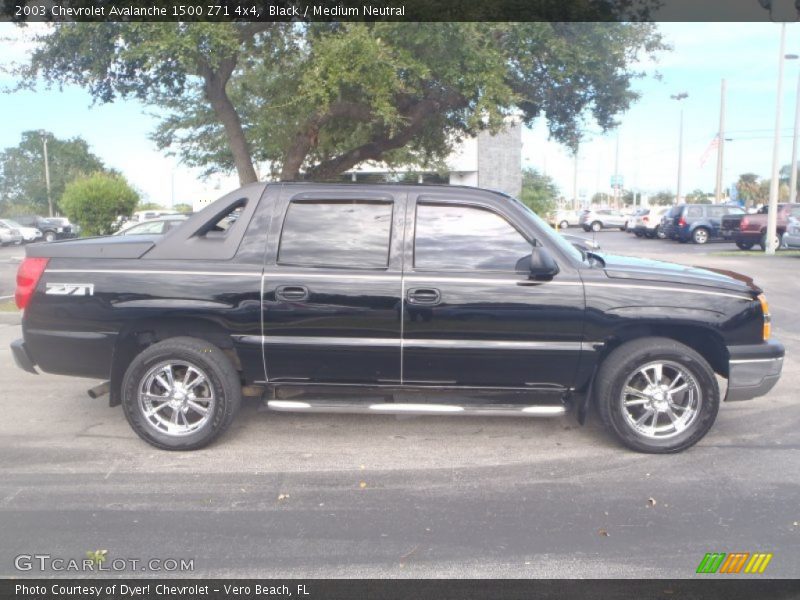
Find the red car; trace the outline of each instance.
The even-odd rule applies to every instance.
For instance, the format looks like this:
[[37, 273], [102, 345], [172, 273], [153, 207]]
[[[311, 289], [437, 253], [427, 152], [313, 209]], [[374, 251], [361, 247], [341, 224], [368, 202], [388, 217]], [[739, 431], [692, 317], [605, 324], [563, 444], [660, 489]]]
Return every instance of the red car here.
[[[766, 249], [766, 235], [768, 215], [767, 213], [768, 207], [764, 206], [757, 214], [748, 214], [743, 216], [736, 229], [735, 224], [731, 236], [739, 249], [748, 250], [757, 244], [763, 249]], [[776, 248], [780, 246], [780, 240], [787, 227], [789, 216], [800, 217], [800, 204], [778, 203], [776, 238]]]

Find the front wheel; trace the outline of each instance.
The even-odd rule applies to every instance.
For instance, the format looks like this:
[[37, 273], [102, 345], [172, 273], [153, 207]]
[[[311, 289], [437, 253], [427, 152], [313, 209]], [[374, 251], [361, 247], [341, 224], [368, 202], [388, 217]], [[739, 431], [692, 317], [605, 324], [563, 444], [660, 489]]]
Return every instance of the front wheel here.
[[153, 344], [136, 356], [126, 371], [122, 385], [122, 405], [129, 424], [140, 437], [155, 447], [168, 450], [192, 450], [208, 445], [229, 426], [238, 410], [241, 402], [241, 386], [237, 372], [228, 358], [219, 348], [203, 340], [187, 337], [175, 337]]
[[751, 242], [746, 242], [738, 241], [737, 243], [736, 241], [736, 246], [741, 250], [748, 251], [746, 250], [751, 250], [754, 244]]
[[605, 424], [623, 444], [634, 450], [649, 453], [675, 453], [690, 447], [699, 441], [713, 425], [719, 408], [720, 396], [714, 372], [704, 358], [692, 349], [672, 339], [652, 337], [628, 342], [614, 350], [601, 365], [595, 380], [596, 400], [601, 417]]
[[594, 232], [599, 232], [602, 228], [602, 223], [598, 221], [594, 221], [591, 225], [591, 230]]
[[562, 229], [566, 229], [569, 227], [569, 223], [565, 220], [564, 220], [559, 223], [559, 228]]
[[[767, 233], [763, 233], [760, 240], [759, 245], [762, 250], [766, 250], [767, 244]], [[775, 249], [777, 250], [781, 248], [781, 240], [777, 235], [774, 240], [775, 242]]]
[[44, 234], [44, 241], [48, 242], [52, 242], [56, 240], [56, 234], [53, 232], [49, 232], [49, 231]]
[[706, 229], [701, 227], [694, 230], [692, 235], [692, 239], [695, 244], [704, 244], [708, 242], [709, 238], [709, 231]]

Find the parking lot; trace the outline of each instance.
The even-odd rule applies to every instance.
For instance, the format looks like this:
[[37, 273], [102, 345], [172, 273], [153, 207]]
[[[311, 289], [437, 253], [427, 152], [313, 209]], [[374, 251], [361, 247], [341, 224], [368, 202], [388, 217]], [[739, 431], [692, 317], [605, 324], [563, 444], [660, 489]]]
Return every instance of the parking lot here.
[[[728, 269], [751, 275], [765, 289], [772, 308], [774, 336], [785, 344], [787, 352], [782, 380], [767, 397], [723, 406], [713, 430], [694, 448], [674, 456], [639, 455], [617, 445], [593, 413], [582, 428], [571, 415], [553, 420], [490, 418], [296, 415], [267, 412], [257, 401], [248, 401], [230, 431], [208, 449], [189, 453], [161, 452], [138, 440], [119, 409], [85, 395], [94, 381], [48, 375], [30, 375], [14, 367], [7, 345], [20, 335], [19, 315], [0, 311], [0, 397], [5, 411], [0, 426], [0, 576], [32, 576], [40, 573], [15, 571], [14, 556], [35, 553], [81, 559], [87, 551], [108, 550], [108, 557], [193, 559], [195, 572], [180, 575], [336, 577], [692, 577], [705, 552], [773, 552], [767, 577], [800, 576], [800, 404], [795, 388], [800, 372], [800, 321], [797, 317], [800, 259], [793, 252], [772, 258], [737, 252], [732, 244], [696, 245], [638, 238], [615, 230], [595, 234], [605, 251]], [[11, 295], [19, 248], [1, 248], [0, 253], [0, 297]]]

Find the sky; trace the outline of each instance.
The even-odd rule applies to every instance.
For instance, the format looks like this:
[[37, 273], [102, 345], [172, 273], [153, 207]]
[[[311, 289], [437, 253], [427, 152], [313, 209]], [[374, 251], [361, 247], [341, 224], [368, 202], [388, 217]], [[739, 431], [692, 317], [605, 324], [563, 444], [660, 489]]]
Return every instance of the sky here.
[[[633, 83], [641, 98], [621, 117], [618, 129], [607, 134], [589, 133], [578, 155], [578, 190], [587, 196], [610, 191], [610, 179], [615, 171], [616, 149], [619, 145], [618, 171], [627, 187], [647, 194], [663, 190], [675, 191], [677, 179], [680, 111], [684, 112], [684, 131], [682, 193], [697, 189], [713, 193], [717, 153], [711, 152], [703, 165], [700, 160], [719, 128], [720, 80], [727, 79], [726, 138], [723, 177], [725, 187], [735, 182], [741, 173], [753, 172], [765, 178], [770, 176], [773, 133], [775, 127], [780, 26], [773, 23], [660, 23], [659, 29], [673, 50], [659, 54], [657, 62], [639, 65], [647, 74]], [[17, 145], [24, 130], [47, 129], [60, 138], [83, 137], [107, 165], [121, 171], [146, 199], [166, 206], [175, 203], [214, 199], [239, 186], [234, 174], [224, 174], [203, 180], [199, 173], [158, 150], [148, 136], [158, 122], [153, 108], [132, 100], [97, 105], [83, 88], [48, 89], [41, 85], [35, 90], [0, 94], [0, 112], [5, 120], [0, 131], [0, 149]], [[552, 177], [565, 196], [572, 197], [574, 160], [569, 150], [548, 139], [546, 123], [541, 119], [523, 133], [523, 166], [532, 166]], [[800, 60], [785, 61], [782, 103], [780, 165], [790, 163], [791, 143], [800, 74]], [[25, 60], [31, 48], [30, 33], [9, 23], [0, 23], [0, 67]], [[787, 25], [786, 53], [800, 54], [800, 22]], [[0, 89], [13, 84], [13, 79], [0, 71]], [[684, 92], [689, 97], [679, 103], [669, 96]]]

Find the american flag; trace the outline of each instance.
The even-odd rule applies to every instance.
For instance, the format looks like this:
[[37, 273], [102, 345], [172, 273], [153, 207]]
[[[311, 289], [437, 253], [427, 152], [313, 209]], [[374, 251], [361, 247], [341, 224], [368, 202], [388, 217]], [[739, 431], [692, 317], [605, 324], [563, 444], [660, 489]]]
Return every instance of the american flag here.
[[719, 144], [719, 135], [716, 135], [708, 145], [700, 159], [700, 167], [704, 166], [712, 152], [713, 152], [718, 148]]

